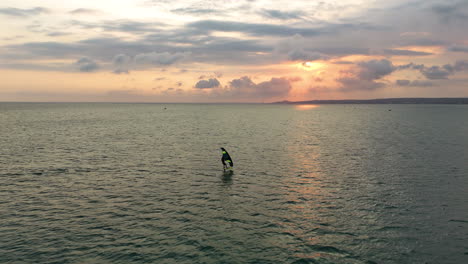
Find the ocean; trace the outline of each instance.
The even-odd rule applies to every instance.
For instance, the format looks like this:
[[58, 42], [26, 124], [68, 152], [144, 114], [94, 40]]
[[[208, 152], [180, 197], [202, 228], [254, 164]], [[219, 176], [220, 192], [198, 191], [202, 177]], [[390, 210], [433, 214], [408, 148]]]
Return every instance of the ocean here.
[[[368, 263], [468, 263], [468, 105], [288, 105], [262, 104], [133, 104], [91, 103], [0, 103], [0, 263]], [[234, 162], [234, 174], [223, 173], [220, 147], [226, 148]]]

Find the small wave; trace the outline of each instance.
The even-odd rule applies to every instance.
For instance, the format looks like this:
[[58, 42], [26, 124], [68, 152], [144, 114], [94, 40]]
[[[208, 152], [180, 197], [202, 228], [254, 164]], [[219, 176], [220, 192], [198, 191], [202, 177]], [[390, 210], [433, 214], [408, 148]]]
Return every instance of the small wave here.
[[468, 223], [468, 220], [454, 219], [450, 219], [449, 222], [455, 222], [464, 223]]

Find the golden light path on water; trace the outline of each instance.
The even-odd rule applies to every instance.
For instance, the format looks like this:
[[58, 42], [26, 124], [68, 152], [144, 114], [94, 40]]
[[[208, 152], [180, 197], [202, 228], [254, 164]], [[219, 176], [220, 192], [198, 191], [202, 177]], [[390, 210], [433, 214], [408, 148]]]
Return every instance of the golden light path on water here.
[[298, 110], [307, 110], [319, 107], [319, 105], [305, 104], [298, 104], [300, 105], [295, 105], [295, 108]]

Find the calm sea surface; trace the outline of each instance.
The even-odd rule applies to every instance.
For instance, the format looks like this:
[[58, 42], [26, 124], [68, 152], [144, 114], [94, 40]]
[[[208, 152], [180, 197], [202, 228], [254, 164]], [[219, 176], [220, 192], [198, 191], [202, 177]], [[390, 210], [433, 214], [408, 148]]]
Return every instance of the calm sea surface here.
[[[468, 106], [450, 105], [324, 105], [320, 106], [199, 104], [44, 104], [0, 103], [0, 263], [463, 263], [468, 263]], [[220, 147], [225, 147], [233, 158], [235, 167], [233, 175], [223, 174]]]

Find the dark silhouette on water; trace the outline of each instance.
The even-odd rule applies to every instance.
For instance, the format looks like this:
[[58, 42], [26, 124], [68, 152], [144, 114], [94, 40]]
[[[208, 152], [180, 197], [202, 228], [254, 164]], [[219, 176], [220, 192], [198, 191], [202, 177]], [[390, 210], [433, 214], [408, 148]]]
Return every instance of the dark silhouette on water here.
[[226, 169], [232, 170], [233, 166], [233, 162], [229, 154], [225, 149], [221, 147], [222, 153], [221, 161], [222, 161], [223, 166], [223, 170], [228, 170]]

